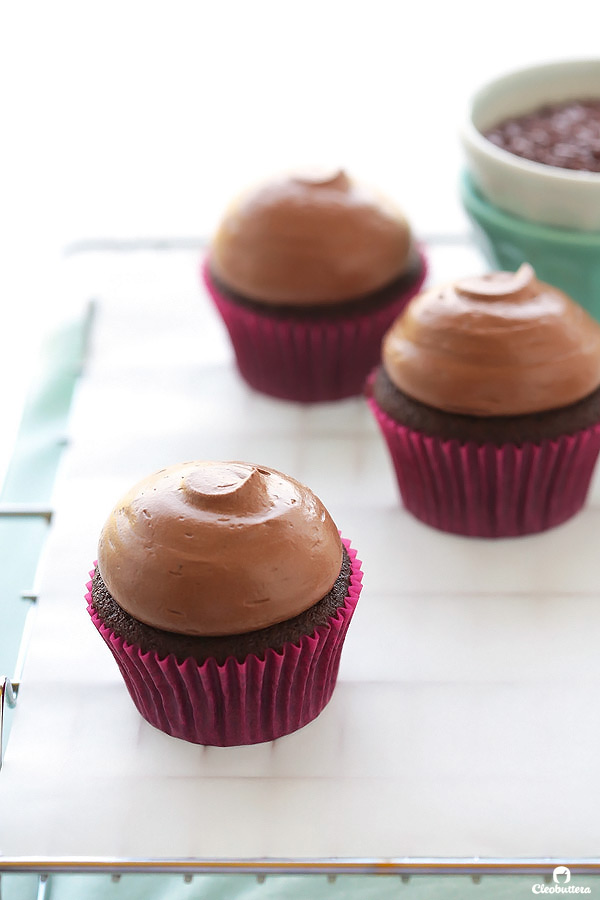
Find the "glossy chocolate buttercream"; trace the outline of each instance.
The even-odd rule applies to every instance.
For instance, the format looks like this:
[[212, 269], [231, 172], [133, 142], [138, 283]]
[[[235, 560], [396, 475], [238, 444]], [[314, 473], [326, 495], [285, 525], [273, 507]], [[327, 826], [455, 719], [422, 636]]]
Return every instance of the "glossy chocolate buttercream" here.
[[600, 384], [600, 326], [578, 305], [558, 289], [538, 281], [531, 266], [525, 264], [515, 273], [501, 272], [465, 279], [424, 293], [413, 299], [383, 339], [382, 361], [387, 375], [397, 388], [422, 403], [447, 412], [476, 416], [514, 416], [561, 408], [589, 396]]
[[241, 462], [197, 461], [163, 469], [136, 485], [115, 507], [101, 532], [97, 567], [110, 594], [123, 609], [141, 622], [164, 630], [193, 635], [219, 636], [257, 630], [294, 617], [316, 603], [329, 592], [341, 570], [342, 546], [338, 531], [322, 503], [306, 486], [274, 470]]
[[214, 239], [209, 258], [210, 269], [225, 286], [249, 299], [272, 305], [313, 305], [334, 304], [368, 295], [398, 278], [415, 261], [409, 226], [402, 214], [390, 203], [366, 187], [353, 182], [342, 170], [325, 175], [285, 177], [269, 182], [243, 195], [227, 212]]

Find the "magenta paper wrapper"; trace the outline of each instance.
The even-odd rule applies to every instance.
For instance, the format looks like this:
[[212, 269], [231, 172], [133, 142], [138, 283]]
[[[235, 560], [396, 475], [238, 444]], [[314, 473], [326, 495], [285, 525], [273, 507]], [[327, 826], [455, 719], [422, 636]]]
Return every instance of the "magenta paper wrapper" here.
[[388, 445], [404, 506], [416, 517], [427, 524], [447, 532], [476, 537], [511, 537], [540, 532], [560, 524], [572, 517], [584, 504], [600, 447], [600, 426], [594, 426], [571, 435], [535, 443], [493, 445], [442, 439], [428, 436], [397, 423], [382, 410], [373, 398], [369, 396], [369, 403]]
[[213, 659], [201, 664], [189, 658], [180, 664], [172, 654], [162, 659], [154, 652], [143, 653], [137, 646], [128, 643], [102, 622], [92, 606], [90, 581], [86, 598], [91, 618], [115, 658], [133, 701], [141, 715], [151, 724], [167, 734], [195, 743], [217, 746], [234, 746], [268, 741], [297, 730], [315, 718], [330, 700], [336, 682], [341, 652], [347, 629], [360, 595], [362, 578], [361, 564], [349, 542], [343, 539], [351, 561], [351, 575], [345, 604], [327, 624], [304, 636], [297, 643], [285, 645], [280, 651], [268, 650], [263, 660], [251, 654], [241, 663], [231, 657], [219, 666]]
[[418, 293], [426, 277], [427, 265], [425, 256], [420, 252], [421, 270], [417, 279], [410, 287], [383, 306], [346, 315], [338, 314], [298, 317], [268, 310], [260, 311], [236, 303], [223, 295], [211, 280], [207, 263], [203, 263], [201, 270], [203, 280], [229, 332], [241, 376], [255, 389], [278, 398], [302, 402], [332, 401], [361, 394], [368, 374], [379, 360], [382, 337], [412, 296]]

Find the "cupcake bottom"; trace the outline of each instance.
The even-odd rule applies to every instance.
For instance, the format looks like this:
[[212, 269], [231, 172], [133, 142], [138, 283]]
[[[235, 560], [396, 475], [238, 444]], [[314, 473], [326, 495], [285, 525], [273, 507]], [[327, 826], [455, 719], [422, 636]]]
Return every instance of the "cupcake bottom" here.
[[268, 648], [260, 656], [250, 652], [242, 661], [231, 655], [219, 663], [211, 656], [201, 663], [191, 656], [179, 659], [172, 653], [162, 655], [129, 642], [104, 623], [93, 605], [90, 581], [86, 597], [91, 618], [115, 658], [130, 694], [139, 712], [149, 723], [168, 734], [195, 743], [218, 746], [234, 746], [269, 741], [299, 729], [317, 716], [329, 701], [336, 683], [341, 652], [347, 629], [361, 591], [362, 572], [355, 551], [343, 540], [350, 562], [350, 573], [347, 592], [340, 605], [324, 624], [276, 649]]
[[422, 431], [396, 421], [382, 408], [373, 392], [374, 378], [369, 381], [369, 404], [385, 439], [391, 456], [404, 506], [417, 518], [429, 525], [447, 532], [476, 537], [513, 537], [540, 532], [563, 523], [577, 513], [584, 504], [600, 447], [600, 424], [590, 424], [573, 433], [541, 438], [495, 443], [444, 437]]
[[331, 307], [304, 309], [266, 306], [249, 301], [228, 290], [213, 277], [206, 261], [202, 267], [202, 278], [229, 332], [240, 373], [250, 386], [263, 393], [283, 399], [304, 402], [332, 401], [361, 394], [368, 374], [379, 359], [381, 341], [384, 334], [406, 304], [420, 289], [426, 276], [427, 266], [425, 257], [421, 252], [410, 271], [391, 285], [367, 297], [340, 305], [333, 311]]

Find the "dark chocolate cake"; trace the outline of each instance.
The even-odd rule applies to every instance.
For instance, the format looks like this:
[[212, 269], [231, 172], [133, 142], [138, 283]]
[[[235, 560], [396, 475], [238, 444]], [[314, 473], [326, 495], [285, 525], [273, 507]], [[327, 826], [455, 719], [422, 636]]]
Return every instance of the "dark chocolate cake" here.
[[94, 574], [92, 586], [92, 605], [104, 623], [125, 640], [140, 647], [143, 652], [155, 651], [161, 658], [171, 653], [181, 662], [187, 658], [193, 658], [200, 664], [210, 657], [222, 664], [231, 655], [242, 662], [250, 653], [262, 658], [267, 648], [278, 650], [286, 643], [295, 642], [305, 634], [311, 634], [317, 627], [326, 625], [328, 620], [344, 602], [348, 589], [350, 574], [350, 560], [344, 548], [341, 571], [330, 592], [320, 601], [296, 617], [257, 631], [220, 637], [195, 636], [165, 631], [145, 624], [132, 617], [119, 606], [108, 591], [98, 570]]
[[597, 424], [600, 420], [600, 387], [585, 398], [568, 406], [544, 412], [515, 416], [472, 416], [445, 412], [411, 398], [394, 385], [381, 365], [377, 370], [372, 386], [372, 395], [380, 407], [395, 421], [419, 432], [446, 440], [500, 445], [507, 443], [539, 442], [545, 439], [555, 439], [564, 434], [571, 434]]
[[397, 279], [378, 290], [354, 299], [332, 304], [316, 305], [312, 306], [283, 304], [281, 306], [273, 305], [266, 306], [232, 290], [210, 270], [210, 278], [223, 296], [235, 303], [259, 313], [263, 312], [275, 317], [285, 319], [299, 319], [336, 318], [368, 311], [374, 311], [394, 302], [399, 296], [407, 292], [421, 279], [423, 272], [423, 262], [419, 255], [414, 253], [406, 270]]

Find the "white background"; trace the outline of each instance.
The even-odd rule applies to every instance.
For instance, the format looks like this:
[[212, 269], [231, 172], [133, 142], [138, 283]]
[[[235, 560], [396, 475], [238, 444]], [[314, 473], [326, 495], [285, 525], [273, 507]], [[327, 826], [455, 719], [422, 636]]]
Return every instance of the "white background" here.
[[3, 335], [0, 369], [1, 473], [41, 330], [57, 319], [68, 300], [60, 280], [60, 255], [64, 247], [82, 239], [209, 235], [229, 197], [256, 177], [303, 163], [337, 163], [384, 189], [403, 207], [421, 234], [465, 227], [455, 194], [461, 155], [456, 134], [470, 94], [485, 80], [513, 67], [554, 59], [597, 55], [600, 14], [595, 0], [577, 0], [555, 5], [530, 0], [429, 2], [310, 0], [303, 2], [219, 2], [107, 0], [100, 2], [25, 0], [3, 4], [0, 20], [0, 289]]

